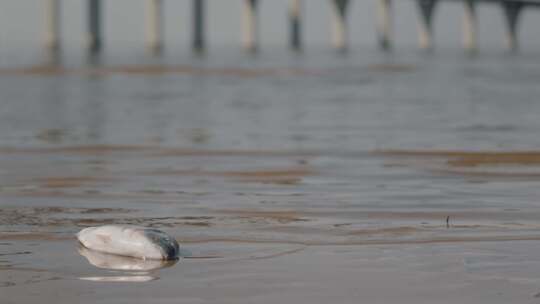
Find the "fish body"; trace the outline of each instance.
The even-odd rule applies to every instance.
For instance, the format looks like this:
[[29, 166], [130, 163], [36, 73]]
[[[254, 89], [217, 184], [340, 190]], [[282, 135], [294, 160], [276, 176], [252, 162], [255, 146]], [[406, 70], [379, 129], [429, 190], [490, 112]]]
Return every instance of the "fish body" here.
[[175, 239], [164, 232], [156, 229], [133, 226], [115, 225], [108, 225], [97, 227], [91, 227], [81, 230], [77, 235], [79, 242], [88, 249], [104, 253], [136, 258], [154, 260], [174, 260], [178, 258], [179, 254], [179, 245]]

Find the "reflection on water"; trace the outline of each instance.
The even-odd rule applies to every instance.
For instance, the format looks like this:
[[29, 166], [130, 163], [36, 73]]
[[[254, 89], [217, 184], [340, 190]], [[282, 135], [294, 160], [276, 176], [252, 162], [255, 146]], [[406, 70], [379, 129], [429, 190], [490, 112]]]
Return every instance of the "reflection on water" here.
[[105, 282], [115, 282], [140, 283], [153, 281], [158, 279], [157, 277], [151, 276], [99, 276], [97, 277], [80, 277], [79, 279], [84, 281]]
[[174, 266], [177, 262], [177, 260], [168, 261], [156, 260], [145, 260], [102, 253], [88, 249], [81, 245], [79, 245], [78, 252], [87, 259], [89, 263], [99, 268], [112, 270], [133, 271], [150, 271]]
[[147, 282], [159, 279], [157, 270], [174, 266], [179, 261], [175, 260], [162, 261], [164, 260], [145, 260], [102, 253], [88, 249], [79, 244], [77, 249], [80, 254], [85, 257], [90, 264], [98, 268], [103, 269], [117, 271], [121, 271], [123, 275], [93, 276], [84, 276], [80, 277], [81, 280], [103, 282]]

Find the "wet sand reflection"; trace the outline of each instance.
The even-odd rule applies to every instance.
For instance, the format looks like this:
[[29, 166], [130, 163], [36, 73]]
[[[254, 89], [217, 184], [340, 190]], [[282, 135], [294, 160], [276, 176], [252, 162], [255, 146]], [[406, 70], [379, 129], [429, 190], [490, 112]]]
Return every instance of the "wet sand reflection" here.
[[116, 255], [102, 253], [88, 249], [79, 244], [77, 249], [79, 253], [87, 259], [90, 264], [98, 268], [112, 270], [130, 271], [139, 274], [142, 272], [149, 272], [151, 271], [174, 266], [179, 260], [148, 260], [138, 259]]
[[150, 282], [159, 279], [159, 274], [158, 270], [173, 267], [179, 260], [146, 260], [103, 253], [91, 250], [79, 244], [77, 250], [79, 254], [86, 258], [89, 263], [97, 268], [114, 271], [115, 275], [97, 276], [80, 276], [79, 279], [84, 281], [105, 282], [138, 283]]

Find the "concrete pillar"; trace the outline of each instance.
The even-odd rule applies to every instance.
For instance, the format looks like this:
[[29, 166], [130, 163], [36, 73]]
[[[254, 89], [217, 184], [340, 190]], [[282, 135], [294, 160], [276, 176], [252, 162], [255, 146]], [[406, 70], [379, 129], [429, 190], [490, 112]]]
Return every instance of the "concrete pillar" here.
[[193, 0], [193, 14], [192, 18], [193, 26], [192, 46], [194, 51], [200, 52], [205, 49], [205, 0]]
[[258, 25], [257, 8], [258, 0], [243, 0], [243, 45], [245, 49], [251, 52], [257, 51], [259, 42], [258, 41]]
[[56, 48], [58, 49], [47, 49], [44, 53], [44, 60], [43, 65], [46, 66], [53, 67], [57, 67], [62, 65], [62, 55], [61, 48]]
[[289, 16], [290, 32], [289, 41], [291, 49], [295, 50], [299, 50], [302, 48], [301, 25], [302, 4], [302, 0], [290, 0], [289, 11]]
[[61, 14], [61, 5], [60, 0], [47, 0], [46, 5], [46, 29], [44, 42], [47, 49], [52, 50], [57, 50], [60, 48]]
[[437, 0], [417, 0], [419, 11], [418, 30], [419, 28], [419, 47], [422, 49], [428, 49], [428, 50], [433, 48], [433, 15], [435, 7]]
[[514, 51], [518, 49], [519, 45], [517, 37], [517, 28], [520, 15], [523, 7], [523, 3], [507, 2], [503, 2], [502, 4], [505, 17], [507, 22], [506, 43], [507, 47], [510, 51]]
[[146, 31], [147, 41], [147, 46], [150, 51], [154, 53], [160, 53], [163, 47], [163, 0], [147, 0], [147, 7], [146, 11], [147, 25]]
[[102, 47], [102, 36], [101, 27], [102, 29], [101, 20], [101, 0], [88, 0], [88, 23], [87, 46], [88, 50], [93, 53], [96, 53], [100, 51]]
[[347, 13], [347, 7], [349, 3], [349, 0], [331, 0], [333, 3], [333, 43], [335, 48], [342, 51], [346, 50], [348, 46], [348, 36]]
[[472, 52], [476, 51], [478, 46], [477, 39], [477, 32], [478, 24], [475, 5], [473, 0], [464, 0], [465, 11], [463, 21], [463, 44], [464, 48], [468, 51], [472, 51]]
[[385, 50], [391, 49], [392, 43], [392, 38], [393, 27], [391, 5], [391, 0], [377, 0], [378, 7], [377, 11], [378, 15], [377, 26], [378, 39], [380, 47]]

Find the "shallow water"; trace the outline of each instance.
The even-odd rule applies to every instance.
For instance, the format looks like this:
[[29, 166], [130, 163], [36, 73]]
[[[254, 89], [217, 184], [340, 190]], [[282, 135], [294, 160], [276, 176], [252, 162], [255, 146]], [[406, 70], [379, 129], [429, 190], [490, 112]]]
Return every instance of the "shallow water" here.
[[[262, 303], [271, 302], [358, 302], [359, 297], [371, 302], [429, 303], [535, 301], [538, 294], [540, 262], [535, 255], [540, 239], [539, 209], [540, 179], [540, 105], [535, 101], [539, 95], [540, 65], [536, 55], [481, 54], [471, 57], [445, 50], [429, 54], [405, 51], [384, 55], [361, 49], [342, 56], [316, 49], [301, 55], [269, 50], [254, 57], [226, 49], [219, 56], [215, 51], [203, 58], [170, 54], [161, 58], [110, 54], [89, 66], [70, 54], [61, 66], [48, 64], [37, 57], [23, 60], [12, 54], [15, 64], [0, 67], [0, 284], [2, 303], [27, 303], [44, 297], [67, 303], [121, 303], [154, 300], [160, 303], [185, 302]], [[142, 225], [164, 229], [180, 241], [185, 255], [178, 263], [162, 269], [116, 260], [121, 267], [144, 267], [137, 272], [97, 267], [114, 262], [80, 256], [73, 234], [85, 227], [110, 223]]]

